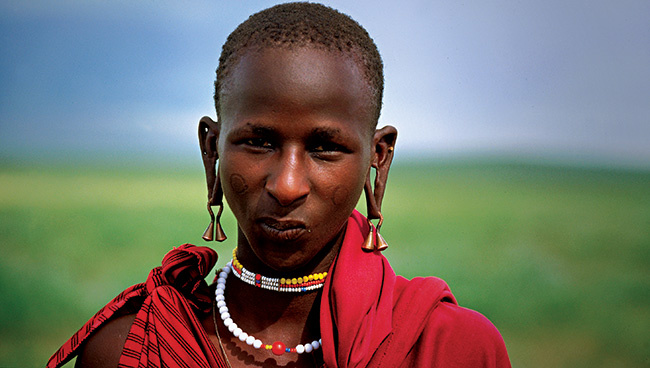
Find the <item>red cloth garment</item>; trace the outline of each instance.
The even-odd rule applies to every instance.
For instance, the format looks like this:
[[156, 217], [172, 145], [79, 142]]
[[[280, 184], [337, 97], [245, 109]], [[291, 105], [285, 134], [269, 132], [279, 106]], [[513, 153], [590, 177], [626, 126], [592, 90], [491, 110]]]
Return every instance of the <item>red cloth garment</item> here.
[[96, 314], [69, 340], [50, 358], [47, 368], [60, 367], [77, 354], [80, 347], [90, 335], [106, 323], [109, 319], [137, 311], [136, 317], [128, 335], [119, 362], [119, 367], [158, 367], [167, 366], [190, 367], [226, 367], [225, 363], [209, 339], [195, 313], [208, 313], [212, 306], [212, 299], [207, 285], [204, 280], [216, 262], [217, 254], [210, 248], [185, 244], [168, 252], [164, 258], [161, 266], [152, 270], [145, 283], [134, 285], [123, 292], [111, 301]]
[[348, 222], [342, 247], [328, 275], [321, 302], [320, 316], [323, 355], [326, 366], [331, 368], [344, 367], [511, 367], [502, 337], [490, 321], [479, 313], [458, 306], [446, 283], [435, 277], [417, 278], [410, 280], [395, 275], [386, 258], [379, 252], [366, 253], [360, 247], [369, 231], [368, 221], [355, 210]]
[[[355, 210], [348, 221], [342, 246], [328, 273], [321, 300], [320, 317], [323, 356], [326, 368], [381, 367], [510, 367], [505, 345], [497, 329], [481, 314], [458, 306], [445, 281], [432, 277], [408, 279], [395, 275], [386, 258], [379, 252], [366, 253], [360, 248], [369, 230], [368, 221]], [[204, 279], [216, 262], [216, 254], [212, 249], [186, 244], [169, 252], [163, 260], [163, 265], [152, 270], [146, 282], [127, 289], [103, 308], [52, 356], [47, 367], [59, 367], [76, 355], [83, 342], [111, 318], [137, 311], [136, 318], [130, 330], [120, 358], [120, 367], [151, 367], [172, 366], [195, 367], [225, 367], [225, 362], [210, 341], [197, 316], [210, 311], [212, 299]]]

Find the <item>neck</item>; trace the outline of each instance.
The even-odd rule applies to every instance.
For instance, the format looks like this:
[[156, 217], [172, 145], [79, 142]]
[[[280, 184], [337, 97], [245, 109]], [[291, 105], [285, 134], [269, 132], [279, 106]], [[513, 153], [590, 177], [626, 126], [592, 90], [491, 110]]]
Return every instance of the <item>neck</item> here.
[[247, 284], [231, 275], [229, 275], [225, 295], [233, 320], [244, 330], [250, 334], [267, 331], [272, 335], [274, 340], [282, 340], [279, 335], [285, 335], [287, 344], [296, 344], [319, 337], [319, 308], [321, 291], [316, 291], [301, 293], [278, 292], [267, 290]]
[[[285, 294], [294, 293], [271, 291], [245, 283], [233, 276], [231, 271], [226, 279], [225, 298], [229, 311], [230, 317], [237, 326], [252, 338], [261, 340], [263, 345], [283, 342], [287, 348], [305, 349], [304, 345], [320, 339], [319, 316], [320, 292], [302, 293], [289, 298], [277, 298]], [[271, 365], [288, 366], [292, 364], [296, 366], [312, 366], [312, 362], [320, 361], [320, 351], [316, 351], [312, 354], [295, 354], [295, 349], [292, 354], [270, 355], [270, 351], [263, 349], [253, 349], [242, 341], [243, 335], [239, 339], [232, 336], [223, 323], [218, 323], [214, 324], [221, 330], [221, 340], [216, 340], [211, 336], [213, 343], [217, 346], [226, 346], [224, 352], [230, 359], [234, 366], [249, 365], [252, 361], [269, 363]]]
[[277, 270], [266, 264], [257, 256], [248, 242], [246, 237], [242, 231], [238, 228], [238, 243], [236, 256], [245, 268], [254, 273], [258, 273], [264, 276], [278, 278], [295, 278], [317, 273], [327, 272], [329, 268], [338, 254], [341, 245], [345, 234], [346, 226], [344, 225], [333, 239], [328, 242], [313, 258], [306, 263], [289, 270]]
[[[321, 290], [315, 290], [302, 293], [296, 292], [283, 292], [273, 291], [247, 284], [233, 275], [229, 275], [225, 295], [232, 319], [245, 331], [269, 343], [280, 340], [291, 346], [311, 341], [320, 337], [319, 316]], [[327, 272], [339, 251], [345, 230], [345, 228], [311, 260], [305, 265], [288, 272], [277, 271], [265, 265], [256, 257], [242, 232], [239, 233], [239, 243], [236, 255], [243, 267], [250, 271], [267, 277], [288, 278], [300, 277], [316, 273]]]

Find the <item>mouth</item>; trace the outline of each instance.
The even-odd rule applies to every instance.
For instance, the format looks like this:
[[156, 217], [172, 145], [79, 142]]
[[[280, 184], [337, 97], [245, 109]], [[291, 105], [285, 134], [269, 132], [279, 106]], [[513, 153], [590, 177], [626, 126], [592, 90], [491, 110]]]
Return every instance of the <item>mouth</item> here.
[[290, 220], [278, 220], [271, 218], [263, 218], [257, 221], [268, 238], [275, 241], [282, 241], [284, 242], [295, 241], [308, 232], [306, 226], [303, 222]]

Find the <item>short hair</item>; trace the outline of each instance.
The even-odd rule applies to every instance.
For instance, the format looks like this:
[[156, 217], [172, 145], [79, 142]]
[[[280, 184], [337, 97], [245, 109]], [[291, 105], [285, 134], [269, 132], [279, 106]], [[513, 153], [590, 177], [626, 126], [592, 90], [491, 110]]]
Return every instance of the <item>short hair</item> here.
[[313, 46], [329, 51], [336, 51], [348, 54], [360, 65], [370, 89], [373, 112], [373, 129], [377, 122], [381, 111], [384, 81], [382, 60], [376, 45], [366, 30], [349, 16], [321, 4], [301, 2], [276, 5], [252, 15], [235, 29], [228, 37], [222, 49], [216, 74], [214, 97], [216, 111], [218, 119], [220, 115], [220, 92], [234, 67], [248, 48], [287, 48]]

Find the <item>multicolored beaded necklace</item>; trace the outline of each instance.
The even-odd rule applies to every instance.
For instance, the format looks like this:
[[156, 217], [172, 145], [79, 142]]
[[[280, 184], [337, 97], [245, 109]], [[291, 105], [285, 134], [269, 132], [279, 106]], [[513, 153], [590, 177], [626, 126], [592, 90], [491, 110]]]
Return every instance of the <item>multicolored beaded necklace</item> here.
[[231, 266], [234, 271], [234, 275], [244, 282], [254, 286], [269, 290], [283, 292], [304, 292], [316, 290], [322, 288], [325, 282], [327, 272], [317, 273], [302, 277], [294, 278], [274, 278], [263, 276], [258, 273], [254, 273], [244, 268], [237, 259], [236, 254], [237, 247], [233, 251]]
[[272, 344], [263, 344], [262, 341], [243, 331], [231, 318], [225, 299], [225, 288], [228, 275], [231, 273], [232, 265], [232, 261], [223, 267], [219, 275], [215, 292], [216, 305], [219, 313], [224, 324], [233, 335], [235, 337], [256, 349], [262, 348], [266, 350], [271, 350], [276, 355], [280, 355], [291, 352], [300, 354], [305, 353], [309, 353], [320, 348], [321, 344], [321, 339], [315, 340], [310, 343], [300, 344], [293, 348], [288, 348], [284, 343], [277, 341]]

